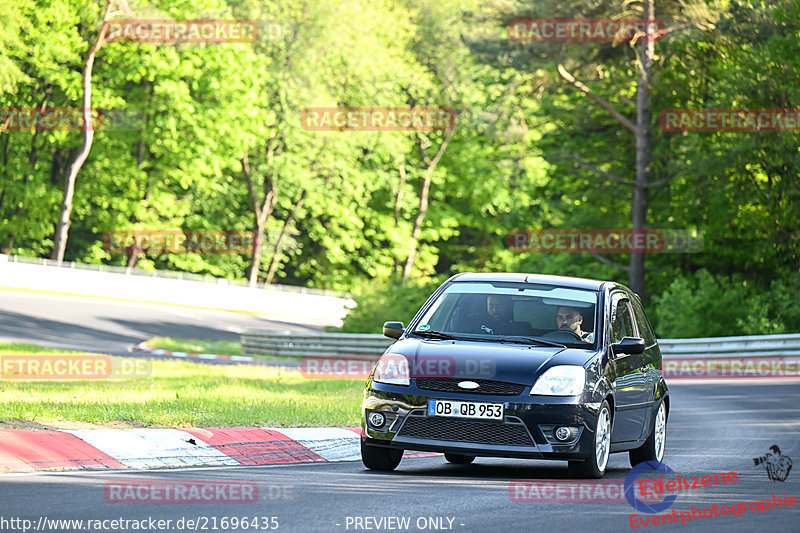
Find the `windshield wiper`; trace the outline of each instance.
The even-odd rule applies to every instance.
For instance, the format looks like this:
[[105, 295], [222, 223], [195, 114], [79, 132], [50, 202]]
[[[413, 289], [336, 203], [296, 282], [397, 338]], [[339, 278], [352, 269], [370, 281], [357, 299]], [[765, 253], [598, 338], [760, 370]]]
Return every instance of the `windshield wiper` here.
[[512, 337], [504, 337], [497, 340], [500, 342], [512, 342], [526, 344], [532, 343], [544, 346], [556, 347], [564, 349], [567, 347], [562, 344], [554, 342], [542, 340], [534, 338], [522, 336], [514, 336]]
[[447, 340], [455, 340], [458, 338], [449, 334], [437, 331], [431, 330], [426, 330], [420, 331], [416, 330], [412, 332], [412, 333], [421, 337], [425, 338]]

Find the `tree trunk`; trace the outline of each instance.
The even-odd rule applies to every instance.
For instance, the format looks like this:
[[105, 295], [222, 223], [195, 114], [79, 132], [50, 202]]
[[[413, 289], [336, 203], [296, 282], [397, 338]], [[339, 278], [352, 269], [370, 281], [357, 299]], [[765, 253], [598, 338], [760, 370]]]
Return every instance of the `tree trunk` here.
[[406, 181], [406, 176], [405, 159], [404, 156], [400, 161], [399, 168], [400, 179], [397, 192], [395, 196], [394, 219], [395, 228], [398, 228], [401, 207]]
[[294, 206], [290, 214], [284, 222], [281, 232], [276, 242], [266, 278], [266, 283], [269, 284], [273, 282], [275, 275], [280, 264], [280, 259], [285, 239], [291, 224], [296, 218], [296, 216], [303, 204], [306, 197], [307, 191], [303, 190], [298, 201]]
[[56, 228], [52, 256], [59, 266], [63, 261], [68, 235], [76, 179], [77, 175], [88, 156], [92, 145], [94, 135], [91, 104], [91, 81], [93, 65], [97, 53], [103, 45], [107, 31], [113, 0], [108, 0], [102, 21], [103, 23], [98, 36], [87, 57], [83, 72], [83, 97], [82, 101], [83, 125], [83, 136], [82, 145], [70, 165], [64, 186], [64, 192]]
[[[648, 193], [650, 169], [651, 133], [650, 85], [654, 51], [655, 32], [651, 32], [652, 26], [648, 24], [643, 36], [639, 64], [640, 75], [637, 85], [636, 120], [635, 124], [619, 112], [607, 101], [594, 93], [585, 85], [573, 77], [562, 65], [558, 65], [558, 71], [562, 77], [604, 109], [635, 135], [636, 157], [635, 179], [632, 183], [586, 164], [577, 156], [579, 162], [615, 181], [620, 181], [633, 185], [633, 191], [631, 203], [632, 231], [645, 230], [648, 207]], [[597, 254], [592, 255], [602, 262], [628, 271], [630, 288], [644, 299], [645, 295], [645, 254], [640, 252], [630, 254], [629, 266], [617, 265]], [[644, 0], [643, 18], [647, 21], [653, 20], [654, 10], [654, 0]]]
[[408, 255], [403, 270], [402, 279], [407, 280], [410, 276], [414, 265], [419, 236], [427, 212], [429, 201], [429, 193], [433, 173], [453, 134], [454, 127], [446, 132], [442, 143], [433, 159], [429, 159], [426, 154], [422, 139], [418, 140], [423, 161], [427, 166], [420, 197], [419, 205], [412, 232]]
[[[654, 52], [654, 37], [648, 29], [645, 33], [641, 51], [641, 58], [640, 75], [637, 87], [637, 117], [635, 138], [636, 144], [636, 170], [632, 203], [632, 228], [634, 232], [645, 229], [648, 206], [648, 189], [650, 170], [651, 111], [650, 102], [650, 87], [651, 75]], [[645, 253], [641, 252], [630, 253], [629, 280], [630, 288], [642, 298], [645, 298]], [[654, 7], [654, 0], [644, 0], [644, 21], [649, 21], [653, 19]]]
[[[9, 138], [7, 135], [4, 140], [3, 138], [4, 143], [2, 151], [3, 157], [3, 185], [2, 192], [0, 192], [0, 216], [4, 207], [7, 188], [10, 187], [8, 176], [8, 160]], [[0, 253], [10, 255], [13, 244], [13, 234], [8, 243], [0, 243]], [[10, 122], [11, 115], [9, 114], [5, 122], [0, 127], [0, 137]]]
[[[260, 269], [261, 260], [262, 244], [267, 219], [272, 213], [276, 199], [276, 193], [274, 185], [270, 176], [264, 176], [263, 181], [264, 197], [263, 204], [259, 200], [254, 189], [247, 153], [245, 153], [242, 160], [242, 169], [247, 181], [249, 195], [253, 206], [255, 223], [255, 231], [249, 276], [249, 287], [255, 287], [257, 283], [258, 273]], [[271, 145], [269, 151], [269, 159], [272, 160], [273, 150], [273, 146]]]
[[[141, 170], [144, 158], [144, 152], [145, 144], [142, 132], [137, 148], [137, 169]], [[134, 251], [128, 256], [128, 260], [126, 266], [126, 272], [129, 273], [137, 266], [141, 254]], [[143, 196], [143, 200], [146, 201], [149, 195], [149, 183], [145, 183], [145, 188]], [[132, 215], [131, 220], [134, 224], [138, 222], [137, 216]], [[137, 190], [141, 188], [141, 184], [137, 178], [136, 184], [137, 186]]]
[[[400, 213], [404, 192], [405, 185], [407, 180], [405, 162], [405, 157], [403, 156], [399, 163], [399, 169], [400, 179], [397, 192], [395, 196], [394, 217], [394, 224], [395, 228], [399, 228]], [[397, 273], [400, 268], [400, 262], [401, 260], [395, 253], [393, 269], [393, 273]]]
[[251, 264], [248, 276], [248, 281], [249, 287], [257, 287], [258, 275], [260, 269], [262, 248], [263, 248], [262, 244], [265, 226], [265, 219], [262, 223], [261, 217], [257, 216], [254, 230], [255, 234], [253, 243], [253, 247], [251, 255]]
[[429, 201], [428, 199], [433, 168], [429, 167], [426, 172], [420, 197], [420, 201], [411, 236], [411, 241], [406, 263], [403, 269], [402, 277], [403, 281], [409, 278], [414, 264], [417, 245], [422, 224], [427, 212]]

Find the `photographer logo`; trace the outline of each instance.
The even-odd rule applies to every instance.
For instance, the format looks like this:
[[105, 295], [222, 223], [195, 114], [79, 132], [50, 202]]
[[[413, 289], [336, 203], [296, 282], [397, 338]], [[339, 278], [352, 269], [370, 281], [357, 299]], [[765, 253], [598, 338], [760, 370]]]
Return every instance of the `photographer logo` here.
[[755, 466], [762, 466], [766, 469], [768, 477], [772, 481], [785, 481], [788, 476], [792, 466], [791, 458], [785, 455], [782, 455], [778, 445], [772, 445], [770, 450], [766, 455], [759, 457], [753, 459]]

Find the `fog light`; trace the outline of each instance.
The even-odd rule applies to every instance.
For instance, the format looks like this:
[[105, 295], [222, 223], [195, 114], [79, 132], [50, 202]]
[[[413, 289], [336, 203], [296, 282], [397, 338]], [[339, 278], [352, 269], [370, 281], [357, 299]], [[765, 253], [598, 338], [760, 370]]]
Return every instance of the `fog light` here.
[[385, 418], [383, 414], [379, 412], [373, 412], [369, 414], [368, 419], [370, 425], [375, 428], [379, 428], [383, 426], [385, 422]]
[[566, 441], [571, 437], [571, 432], [569, 428], [565, 427], [560, 427], [555, 430], [555, 435], [558, 440], [562, 441]]

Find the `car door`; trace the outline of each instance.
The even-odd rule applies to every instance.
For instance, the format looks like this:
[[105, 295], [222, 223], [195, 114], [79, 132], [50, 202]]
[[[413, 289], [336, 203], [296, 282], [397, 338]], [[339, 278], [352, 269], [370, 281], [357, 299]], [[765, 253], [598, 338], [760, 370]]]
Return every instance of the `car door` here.
[[[645, 388], [646, 396], [645, 401], [652, 404], [655, 400], [656, 386], [660, 379], [661, 373], [661, 367], [662, 355], [656, 337], [648, 320], [638, 296], [636, 296], [630, 300], [633, 311], [638, 336], [644, 339], [645, 343], [645, 351], [643, 355], [643, 367], [646, 367], [645, 379], [646, 381]], [[645, 421], [645, 428], [650, 428], [650, 420], [653, 414], [652, 408], [646, 411], [648, 415]]]
[[[652, 400], [648, 401], [647, 377], [643, 354], [608, 354], [614, 377], [613, 387], [615, 400], [615, 414], [613, 423], [612, 442], [636, 441], [641, 437]], [[615, 292], [611, 298], [610, 343], [617, 343], [624, 337], [634, 337], [638, 336], [628, 295], [623, 292]]]

